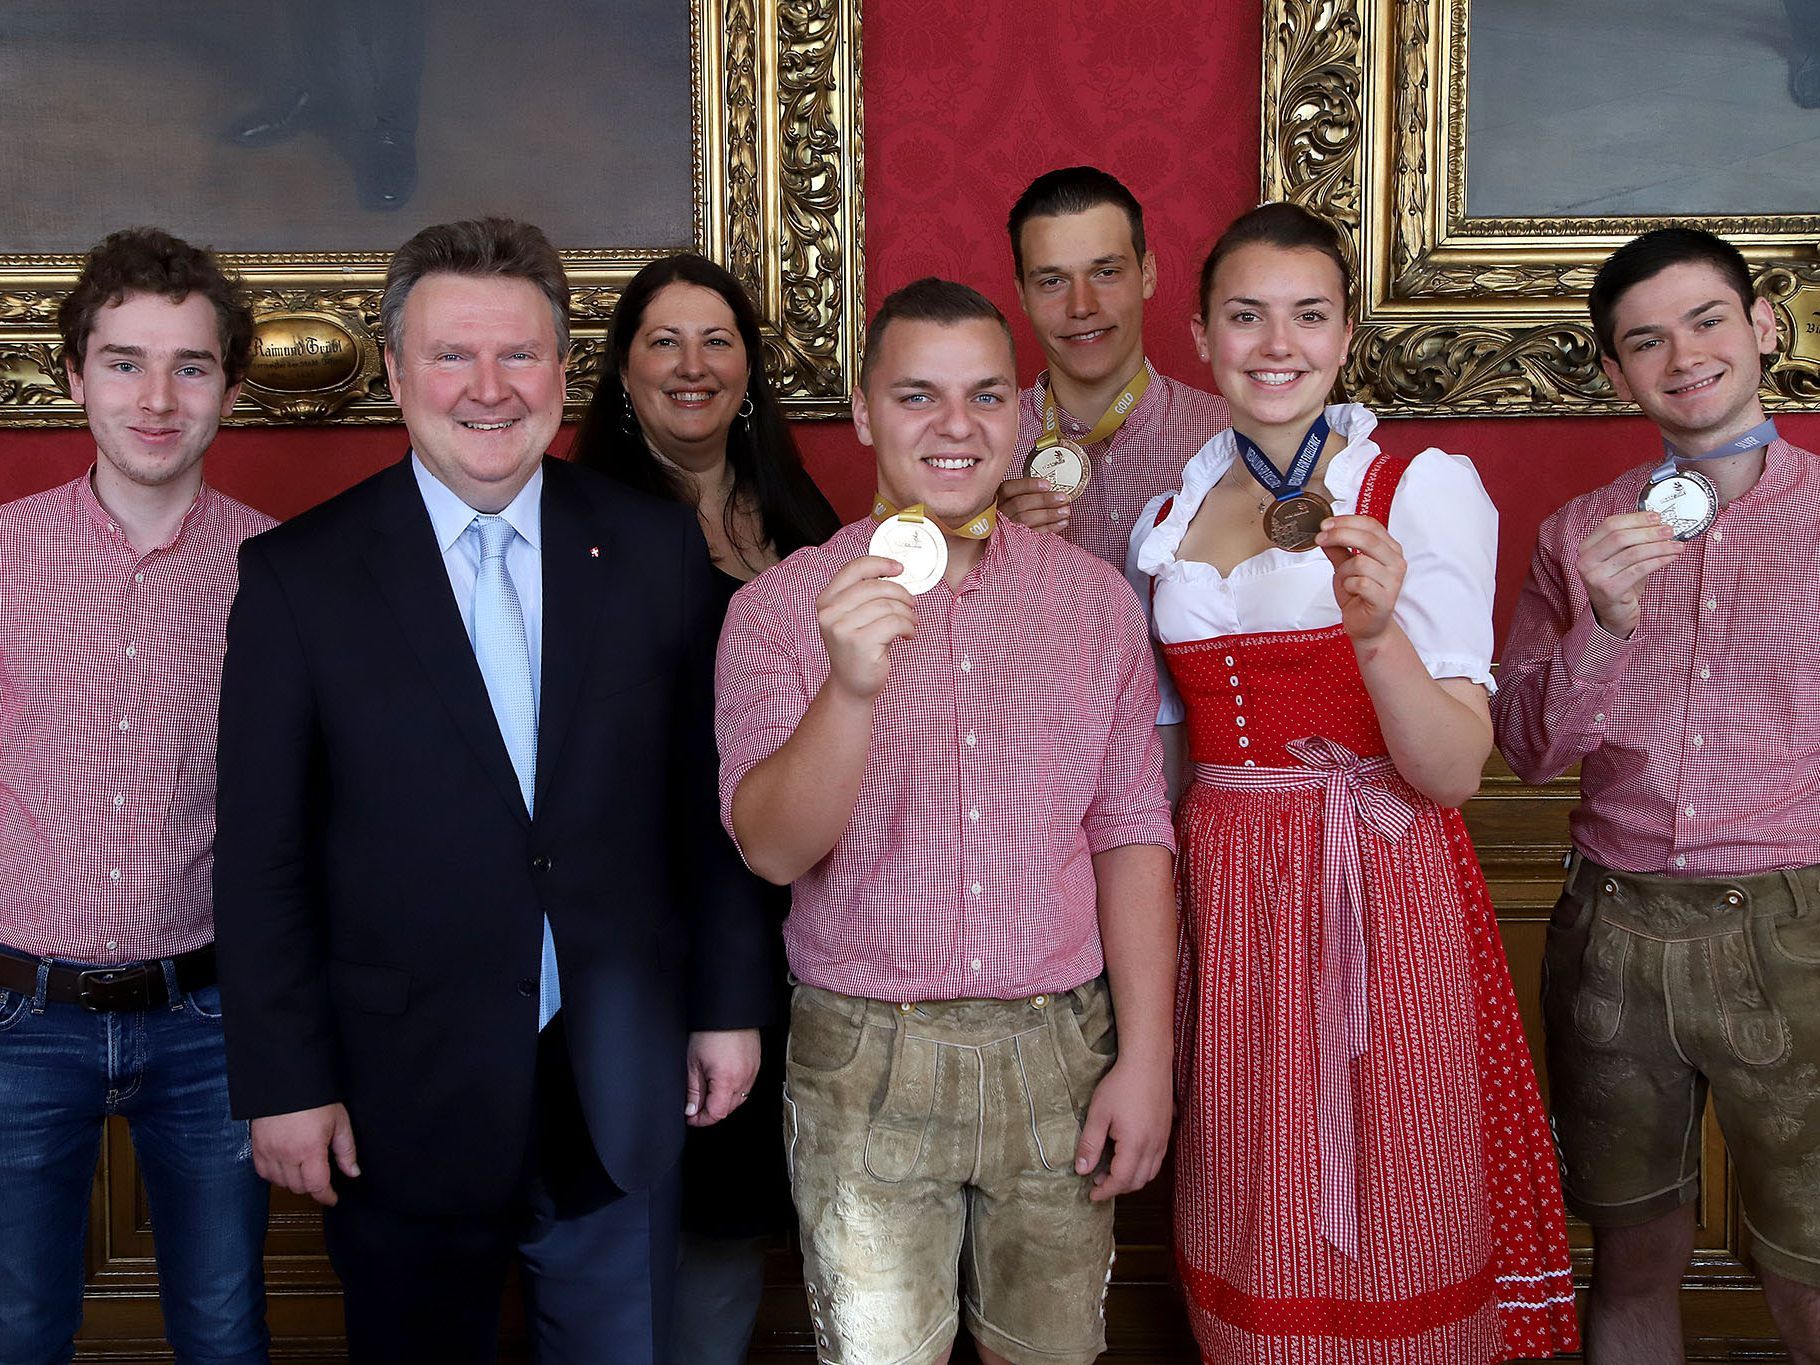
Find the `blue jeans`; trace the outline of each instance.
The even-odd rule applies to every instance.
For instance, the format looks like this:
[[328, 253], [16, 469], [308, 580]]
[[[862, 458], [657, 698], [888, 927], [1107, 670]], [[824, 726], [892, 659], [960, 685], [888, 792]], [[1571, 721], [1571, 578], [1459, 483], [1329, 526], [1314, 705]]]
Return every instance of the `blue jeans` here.
[[95, 1013], [78, 1005], [45, 1001], [42, 968], [35, 997], [0, 989], [0, 1248], [0, 1365], [59, 1365], [70, 1360], [83, 1306], [84, 1248], [88, 1203], [105, 1115], [126, 1116], [151, 1209], [165, 1329], [178, 1361], [221, 1365], [268, 1360], [262, 1264], [269, 1191], [252, 1166], [249, 1124], [230, 1118], [218, 988], [179, 993], [167, 961], [167, 983], [177, 1004], [150, 1010]]

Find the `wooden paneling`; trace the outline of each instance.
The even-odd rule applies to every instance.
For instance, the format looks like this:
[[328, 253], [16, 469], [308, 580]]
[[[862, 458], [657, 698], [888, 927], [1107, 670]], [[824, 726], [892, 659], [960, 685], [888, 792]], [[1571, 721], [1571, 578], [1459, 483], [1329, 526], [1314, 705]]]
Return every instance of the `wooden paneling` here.
[[[1538, 987], [1545, 923], [1559, 889], [1569, 813], [1578, 790], [1572, 777], [1538, 788], [1520, 784], [1494, 755], [1483, 791], [1467, 808], [1468, 821], [1493, 893], [1531, 1047], [1542, 1071]], [[170, 1360], [159, 1331], [149, 1220], [123, 1125], [111, 1124], [91, 1208], [87, 1314], [78, 1359], [117, 1362]], [[1785, 1360], [1755, 1282], [1741, 1257], [1747, 1246], [1721, 1138], [1709, 1115], [1705, 1141], [1697, 1252], [1681, 1295], [1692, 1361]], [[1119, 1253], [1108, 1301], [1110, 1362], [1193, 1362], [1196, 1357], [1171, 1279], [1166, 1182], [1120, 1202]], [[276, 1194], [267, 1249], [268, 1296], [276, 1359], [292, 1361], [339, 1360], [340, 1309], [333, 1275], [321, 1251], [319, 1220], [307, 1200]], [[782, 1242], [769, 1256], [767, 1291], [752, 1355], [755, 1365], [798, 1365], [814, 1356], [794, 1248]], [[523, 1359], [523, 1337], [515, 1303], [509, 1302], [505, 1360]], [[1590, 1259], [1590, 1238], [1583, 1224], [1571, 1228], [1582, 1283]], [[972, 1361], [963, 1346], [954, 1359]]]

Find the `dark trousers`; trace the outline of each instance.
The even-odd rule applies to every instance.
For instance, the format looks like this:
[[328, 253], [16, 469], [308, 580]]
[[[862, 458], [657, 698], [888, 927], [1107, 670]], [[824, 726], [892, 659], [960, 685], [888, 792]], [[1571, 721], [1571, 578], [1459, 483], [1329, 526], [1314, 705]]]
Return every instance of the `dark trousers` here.
[[454, 1365], [495, 1360], [504, 1280], [515, 1259], [519, 1267], [534, 1358], [540, 1365], [591, 1365], [595, 1362], [666, 1365], [677, 1238], [677, 1182], [673, 1172], [651, 1190], [628, 1194], [613, 1184], [595, 1154], [580, 1113], [559, 1012], [539, 1042], [535, 1154], [516, 1207], [497, 1216], [428, 1217], [399, 1213], [351, 1181], [323, 1220], [330, 1259], [343, 1284], [350, 1361], [358, 1365]]

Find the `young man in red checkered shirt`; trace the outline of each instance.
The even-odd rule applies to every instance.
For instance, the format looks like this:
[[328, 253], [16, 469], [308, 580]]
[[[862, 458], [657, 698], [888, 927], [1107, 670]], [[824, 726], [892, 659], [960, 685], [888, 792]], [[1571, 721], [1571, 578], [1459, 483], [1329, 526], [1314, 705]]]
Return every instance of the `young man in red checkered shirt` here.
[[[1003, 316], [971, 288], [927, 279], [892, 294], [872, 321], [853, 411], [858, 436], [877, 453], [876, 514], [785, 560], [735, 596], [721, 641], [716, 680], [723, 815], [751, 867], [794, 892], [785, 938], [797, 990], [786, 1076], [793, 1192], [801, 1219], [808, 1293], [823, 1360], [944, 1361], [962, 1315], [985, 1361], [1087, 1363], [1105, 1348], [1101, 1304], [1112, 1251], [1112, 1198], [1153, 1178], [1168, 1137], [1175, 924], [1171, 879], [1173, 840], [1154, 725], [1157, 691], [1142, 609], [1119, 573], [1083, 550], [994, 515], [994, 497], [1016, 433], [1014, 355]], [[868, 552], [877, 532], [911, 540], [891, 558]]]
[[250, 353], [253, 320], [243, 291], [209, 254], [153, 229], [115, 233], [94, 250], [58, 316], [72, 395], [84, 406], [97, 454], [92, 468], [70, 483], [0, 507], [0, 911], [0, 1244], [0, 1361], [66, 1360], [81, 1318], [89, 1195], [105, 1116], [126, 1117], [151, 1208], [165, 1330], [178, 1359], [241, 1363], [266, 1360], [261, 1261], [268, 1195], [252, 1164], [248, 1125], [229, 1116], [211, 897], [217, 707], [228, 610], [237, 587], [236, 550], [272, 521], [203, 484], [201, 460], [235, 399]]
[[[1091, 166], [1074, 166], [1046, 172], [1027, 187], [1010, 210], [1008, 227], [1019, 300], [1044, 352], [1045, 371], [1019, 395], [1019, 431], [1001, 502], [1003, 514], [1036, 528], [1050, 529], [1123, 571], [1135, 517], [1151, 497], [1178, 486], [1183, 468], [1208, 440], [1231, 423], [1227, 400], [1158, 373], [1145, 356], [1143, 311], [1158, 282], [1155, 255], [1147, 249], [1142, 208], [1130, 190], [1111, 174]], [[1071, 501], [1048, 480], [1025, 475], [1033, 448], [1059, 438], [1078, 445], [1087, 456], [1088, 481]]]
[[[1600, 270], [1589, 301], [1607, 376], [1659, 428], [1664, 455], [1571, 502], [1545, 522], [1503, 660], [1493, 706], [1501, 751], [1524, 780], [1545, 782], [1579, 761], [1582, 781], [1566, 884], [1549, 926], [1544, 987], [1551, 1097], [1569, 1206], [1594, 1226], [1595, 1262], [1587, 1319], [1588, 1359], [1597, 1365], [1682, 1359], [1678, 1290], [1693, 1244], [1701, 1122], [1710, 1091], [1741, 1186], [1744, 1215], [1771, 1310], [1795, 1361], [1820, 1362], [1820, 821], [1820, 579], [1813, 550], [1820, 521], [1820, 459], [1779, 439], [1758, 398], [1762, 358], [1777, 350], [1776, 321], [1735, 248], [1706, 232], [1663, 228], [1621, 247]], [[1648, 506], [1678, 490], [1677, 528]]]

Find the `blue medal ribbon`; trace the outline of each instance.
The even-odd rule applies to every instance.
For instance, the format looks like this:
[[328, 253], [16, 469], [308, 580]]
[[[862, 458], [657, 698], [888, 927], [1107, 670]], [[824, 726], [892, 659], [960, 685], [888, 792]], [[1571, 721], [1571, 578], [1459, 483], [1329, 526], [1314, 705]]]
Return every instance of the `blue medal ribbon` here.
[[1690, 454], [1679, 449], [1665, 438], [1663, 442], [1664, 458], [1650, 476], [1648, 481], [1652, 483], [1675, 474], [1679, 466], [1720, 459], [1767, 446], [1780, 437], [1773, 419], [1767, 419], [1762, 423], [1720, 447], [1698, 454]]
[[1317, 416], [1302, 441], [1299, 448], [1286, 473], [1279, 472], [1258, 445], [1235, 428], [1232, 433], [1244, 463], [1258, 483], [1280, 502], [1300, 495], [1319, 460], [1330, 429], [1324, 412]]

